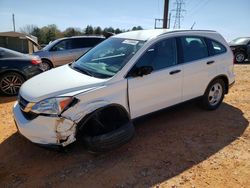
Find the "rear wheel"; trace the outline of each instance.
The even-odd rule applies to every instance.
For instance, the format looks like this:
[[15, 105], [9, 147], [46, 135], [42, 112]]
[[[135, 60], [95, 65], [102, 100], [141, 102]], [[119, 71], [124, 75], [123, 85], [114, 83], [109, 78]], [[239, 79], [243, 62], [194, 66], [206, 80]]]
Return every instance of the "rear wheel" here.
[[52, 67], [51, 63], [47, 60], [43, 59], [41, 64], [39, 65], [41, 69], [41, 70], [46, 71], [50, 70]]
[[21, 86], [24, 82], [25, 80], [22, 75], [19, 74], [14, 72], [4, 73], [0, 78], [0, 92], [3, 94], [11, 96], [17, 95], [19, 90]]
[[212, 81], [207, 88], [205, 94], [203, 96], [202, 100], [202, 104], [204, 108], [210, 110], [214, 110], [218, 108], [222, 102], [223, 98], [224, 98], [225, 90], [225, 85], [224, 81], [220, 79], [215, 79], [217, 80]]
[[243, 63], [245, 61], [246, 57], [247, 56], [243, 53], [245, 52], [237, 52], [235, 55], [236, 62], [239, 63]]

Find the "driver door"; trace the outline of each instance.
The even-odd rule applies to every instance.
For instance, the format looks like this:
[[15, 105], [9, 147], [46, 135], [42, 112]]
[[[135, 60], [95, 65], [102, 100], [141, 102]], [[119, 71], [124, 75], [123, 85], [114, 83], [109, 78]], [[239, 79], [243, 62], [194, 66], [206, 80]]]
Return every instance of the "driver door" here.
[[[165, 39], [158, 42], [147, 50], [140, 58], [131, 70], [132, 71], [144, 66], [150, 66], [154, 69], [150, 74], [141, 76], [128, 76], [128, 93], [129, 103], [131, 118], [135, 118], [161, 109], [181, 102], [182, 94], [182, 65], [177, 64], [177, 51], [176, 42], [175, 38], [168, 38], [170, 39]], [[133, 75], [132, 73], [127, 75]]]

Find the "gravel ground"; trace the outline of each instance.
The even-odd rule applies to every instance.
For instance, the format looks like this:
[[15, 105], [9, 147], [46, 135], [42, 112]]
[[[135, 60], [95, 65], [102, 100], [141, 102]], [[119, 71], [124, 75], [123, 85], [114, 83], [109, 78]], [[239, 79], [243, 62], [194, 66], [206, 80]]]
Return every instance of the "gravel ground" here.
[[11, 110], [16, 97], [0, 97], [0, 187], [118, 187], [216, 187], [249, 187], [250, 183], [250, 131], [249, 127], [250, 115], [250, 64], [234, 66], [237, 75], [236, 83], [225, 98], [224, 102], [217, 111], [205, 111], [199, 108], [194, 102], [181, 105], [177, 107], [162, 111], [135, 121], [136, 129], [136, 134], [133, 140], [127, 144], [113, 151], [99, 155], [93, 155], [87, 152], [81, 143], [77, 143], [68, 148], [66, 152], [51, 151], [35, 146], [17, 133], [12, 116]]

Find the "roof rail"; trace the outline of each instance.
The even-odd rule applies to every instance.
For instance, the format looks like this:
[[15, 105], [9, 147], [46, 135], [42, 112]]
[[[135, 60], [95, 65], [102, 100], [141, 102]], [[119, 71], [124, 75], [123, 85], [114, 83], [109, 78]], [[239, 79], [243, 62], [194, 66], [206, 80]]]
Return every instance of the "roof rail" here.
[[169, 30], [171, 31], [166, 31], [166, 32], [159, 35], [159, 36], [171, 33], [187, 32], [198, 32], [196, 31], [200, 32], [202, 31], [203, 32], [211, 32], [216, 33], [216, 31], [212, 30]]

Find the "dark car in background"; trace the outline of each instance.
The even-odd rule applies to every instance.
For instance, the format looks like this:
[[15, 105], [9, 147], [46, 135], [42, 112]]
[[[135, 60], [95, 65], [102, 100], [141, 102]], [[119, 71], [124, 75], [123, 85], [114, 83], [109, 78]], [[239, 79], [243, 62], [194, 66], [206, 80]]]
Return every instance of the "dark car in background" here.
[[243, 63], [245, 60], [250, 58], [250, 37], [239, 37], [241, 38], [237, 38], [233, 40], [229, 43], [230, 47], [232, 50], [235, 56], [235, 59], [237, 63]]
[[71, 62], [77, 59], [82, 55], [95, 46], [104, 40], [105, 40], [105, 37], [101, 36], [77, 36], [73, 37], [69, 37], [58, 39], [52, 42], [45, 47], [41, 50], [34, 53], [32, 54], [37, 55], [42, 59], [42, 63], [41, 66], [44, 71], [48, 70], [54, 67], [60, 66]]
[[24, 54], [8, 49], [0, 47], [0, 94], [8, 95], [12, 96], [18, 94], [19, 89], [24, 82], [28, 79], [42, 72], [41, 67], [40, 69], [41, 59], [37, 56], [33, 56]]

